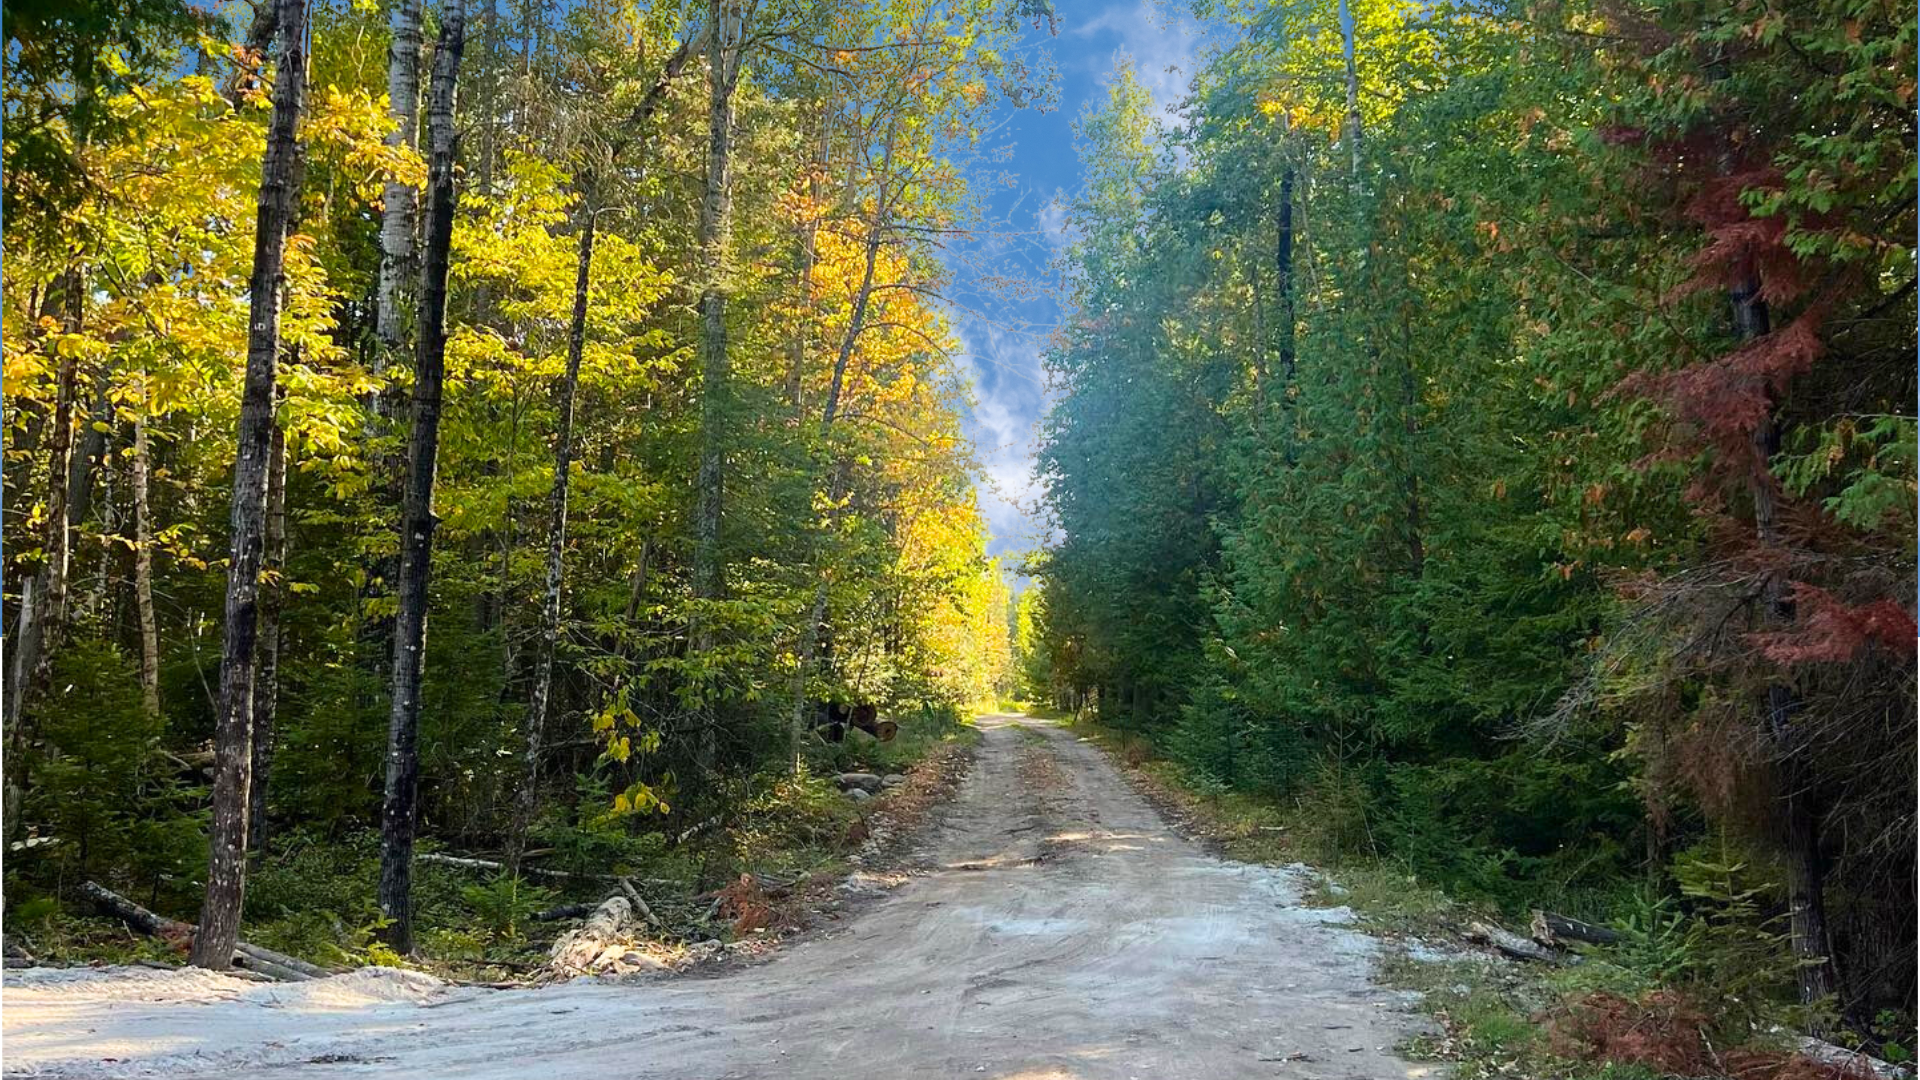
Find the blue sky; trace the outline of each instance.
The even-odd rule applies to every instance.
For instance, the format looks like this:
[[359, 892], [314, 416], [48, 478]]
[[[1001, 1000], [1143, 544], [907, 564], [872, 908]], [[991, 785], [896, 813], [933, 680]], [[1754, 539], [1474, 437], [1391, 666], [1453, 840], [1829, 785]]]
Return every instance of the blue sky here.
[[[1139, 0], [1056, 0], [1060, 33], [1030, 32], [1029, 41], [1051, 53], [1060, 78], [1060, 107], [1045, 114], [1026, 109], [1015, 114], [1000, 135], [1014, 150], [1005, 168], [1015, 174], [1014, 185], [995, 189], [990, 201], [992, 213], [1017, 235], [1008, 257], [1036, 271], [1065, 244], [1063, 204], [1081, 188], [1081, 166], [1073, 145], [1072, 124], [1121, 64], [1130, 65], [1162, 110], [1183, 97], [1201, 52], [1201, 34], [1182, 4]], [[966, 426], [986, 475], [980, 501], [991, 530], [991, 554], [1016, 555], [1041, 547], [1043, 525], [1031, 511], [1038, 494], [1032, 473], [1037, 423], [1046, 406], [1040, 358], [1046, 328], [1058, 323], [1061, 311], [1051, 298], [1015, 303], [982, 297], [953, 314], [977, 398]]]

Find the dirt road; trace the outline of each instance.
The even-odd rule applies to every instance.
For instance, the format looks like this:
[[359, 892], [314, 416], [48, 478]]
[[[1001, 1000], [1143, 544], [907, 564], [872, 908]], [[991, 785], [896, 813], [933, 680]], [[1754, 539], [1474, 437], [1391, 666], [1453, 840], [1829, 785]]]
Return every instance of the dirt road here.
[[1399, 1061], [1392, 1048], [1417, 1026], [1400, 997], [1369, 985], [1372, 941], [1298, 902], [1304, 882], [1288, 871], [1224, 862], [1174, 834], [1097, 749], [1041, 721], [991, 716], [971, 774], [917, 857], [929, 868], [837, 931], [804, 941], [766, 963], [724, 976], [613, 985], [574, 984], [537, 991], [446, 990], [363, 976], [242, 990], [218, 975], [164, 972], [9, 983], [4, 992], [5, 1067], [8, 1075], [566, 1078], [999, 1078], [1003, 1080], [1232, 1080], [1243, 1077], [1388, 1080], [1428, 1075], [1428, 1068]]

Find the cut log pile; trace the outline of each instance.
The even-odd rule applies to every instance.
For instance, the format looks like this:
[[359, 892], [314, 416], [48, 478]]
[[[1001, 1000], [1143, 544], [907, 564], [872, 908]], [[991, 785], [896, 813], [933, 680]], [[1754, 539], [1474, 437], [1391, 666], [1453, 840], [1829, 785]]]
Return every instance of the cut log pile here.
[[[91, 881], [86, 881], [77, 890], [103, 911], [118, 918], [133, 929], [166, 941], [183, 952], [190, 946], [197, 929], [194, 925], [159, 915]], [[281, 981], [298, 981], [329, 976], [335, 972], [279, 952], [242, 941], [236, 944], [232, 962], [236, 967]]]

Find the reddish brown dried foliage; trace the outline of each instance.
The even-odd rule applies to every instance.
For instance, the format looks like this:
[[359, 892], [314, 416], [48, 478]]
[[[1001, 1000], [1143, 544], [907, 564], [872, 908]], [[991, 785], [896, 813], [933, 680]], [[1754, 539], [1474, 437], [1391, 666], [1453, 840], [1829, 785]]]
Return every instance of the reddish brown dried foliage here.
[[1750, 639], [1769, 660], [1783, 665], [1848, 662], [1870, 646], [1877, 645], [1898, 656], [1913, 656], [1918, 630], [1913, 616], [1895, 602], [1884, 599], [1853, 607], [1815, 586], [1802, 582], [1793, 585], [1793, 595], [1801, 617], [1791, 630], [1751, 634]]
[[752, 875], [743, 873], [738, 879], [720, 892], [720, 914], [731, 921], [735, 934], [744, 934], [773, 925], [778, 914], [771, 900]]
[[1861, 1066], [1846, 1067], [1814, 1061], [1803, 1055], [1738, 1047], [1718, 1050], [1709, 1036], [1709, 1016], [1675, 991], [1657, 991], [1637, 1000], [1600, 992], [1556, 1007], [1543, 1017], [1548, 1029], [1552, 1052], [1563, 1057], [1645, 1066], [1669, 1076], [1731, 1078], [1735, 1080], [1871, 1080], [1872, 1074]]

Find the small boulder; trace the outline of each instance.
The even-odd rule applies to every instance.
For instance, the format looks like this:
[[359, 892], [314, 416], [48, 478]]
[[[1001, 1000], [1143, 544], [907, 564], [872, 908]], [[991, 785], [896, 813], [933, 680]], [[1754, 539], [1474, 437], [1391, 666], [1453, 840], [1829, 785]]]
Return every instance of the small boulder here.
[[844, 793], [847, 798], [857, 803], [871, 799], [873, 797], [871, 793], [861, 788], [848, 788]]
[[898, 774], [888, 774], [882, 778], [881, 782], [882, 788], [889, 789], [905, 784], [907, 779], [904, 775]]
[[836, 782], [842, 790], [855, 789], [862, 790], [869, 794], [874, 794], [881, 790], [883, 781], [881, 777], [873, 773], [856, 772], [839, 774], [836, 778]]

